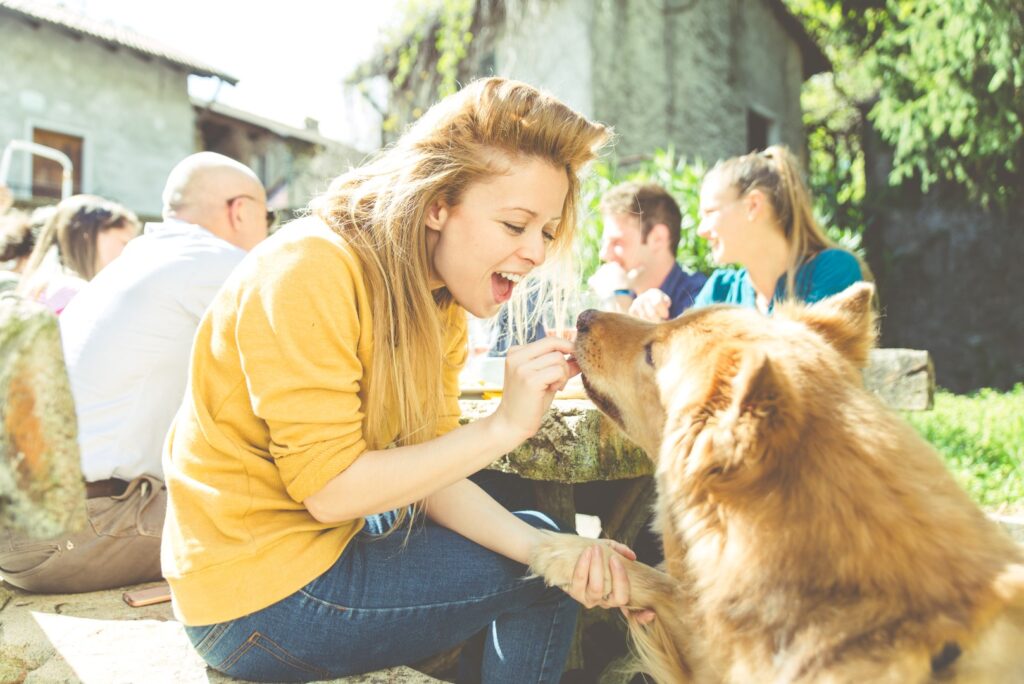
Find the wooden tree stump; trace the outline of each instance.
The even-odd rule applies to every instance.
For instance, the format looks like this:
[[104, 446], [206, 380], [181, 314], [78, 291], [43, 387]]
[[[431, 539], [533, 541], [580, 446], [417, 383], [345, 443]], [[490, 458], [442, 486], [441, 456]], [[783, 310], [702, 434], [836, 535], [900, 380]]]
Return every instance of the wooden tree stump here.
[[51, 537], [80, 528], [85, 522], [85, 496], [80, 464], [75, 410], [64, 362], [57, 319], [46, 307], [13, 295], [0, 296], [0, 425], [0, 524], [37, 537]]

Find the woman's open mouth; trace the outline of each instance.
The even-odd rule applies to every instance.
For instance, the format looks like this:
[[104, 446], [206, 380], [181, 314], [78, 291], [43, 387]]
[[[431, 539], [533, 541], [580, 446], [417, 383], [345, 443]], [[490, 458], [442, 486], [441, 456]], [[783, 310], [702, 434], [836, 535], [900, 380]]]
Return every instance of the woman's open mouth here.
[[501, 304], [505, 303], [511, 298], [515, 285], [525, 277], [524, 275], [511, 272], [494, 272], [491, 277], [492, 287], [492, 293], [497, 304]]

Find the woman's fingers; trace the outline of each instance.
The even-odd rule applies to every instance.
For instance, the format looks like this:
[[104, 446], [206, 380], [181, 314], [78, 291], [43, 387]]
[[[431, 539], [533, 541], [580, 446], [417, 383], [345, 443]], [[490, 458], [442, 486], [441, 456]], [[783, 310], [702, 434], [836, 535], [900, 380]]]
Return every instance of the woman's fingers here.
[[521, 363], [548, 353], [557, 352], [563, 355], [570, 355], [574, 349], [574, 342], [555, 336], [548, 336], [525, 345], [511, 347], [506, 354], [507, 361], [511, 363]]
[[599, 547], [592, 547], [590, 568], [588, 586], [587, 585], [588, 596], [595, 604], [599, 602], [604, 601], [608, 598], [605, 594], [605, 572], [604, 574], [605, 565], [604, 556]]
[[619, 606], [627, 605], [630, 599], [630, 584], [629, 579], [622, 561], [618, 555], [612, 554], [609, 560], [609, 567], [612, 583], [612, 597], [615, 601], [610, 605]]
[[577, 561], [568, 593], [576, 600], [588, 608], [592, 608], [594, 604], [590, 602], [587, 596], [587, 589], [592, 557], [594, 551], [594, 547], [589, 547], [583, 551]]
[[632, 609], [622, 606], [620, 609], [622, 613], [627, 620], [631, 619], [635, 620], [641, 624], [645, 624], [649, 623], [655, 619], [656, 615], [655, 611], [651, 609]]
[[512, 372], [515, 376], [533, 386], [546, 388], [555, 385], [564, 385], [573, 374], [573, 369], [563, 355], [557, 352], [553, 352], [534, 358], [527, 363], [516, 366]]
[[[654, 610], [647, 609], [627, 609], [631, 599], [631, 586], [624, 558], [635, 559], [635, 554], [625, 545], [609, 540], [603, 540], [583, 550], [578, 559], [569, 585], [565, 590], [577, 601], [587, 608], [599, 607], [606, 608], [620, 608], [627, 618], [646, 624], [655, 618]], [[606, 546], [615, 552], [606, 556], [602, 551], [602, 546]]]
[[629, 547], [621, 543], [614, 540], [606, 540], [606, 542], [614, 551], [630, 560], [636, 560], [637, 557], [635, 552]]

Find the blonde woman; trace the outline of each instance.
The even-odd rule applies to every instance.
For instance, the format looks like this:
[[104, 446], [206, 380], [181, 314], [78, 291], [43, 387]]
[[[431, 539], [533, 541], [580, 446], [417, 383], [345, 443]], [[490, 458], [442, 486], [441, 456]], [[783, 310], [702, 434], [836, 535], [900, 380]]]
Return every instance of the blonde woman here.
[[244, 679], [286, 681], [325, 679], [418, 661], [488, 629], [481, 670], [467, 675], [488, 682], [557, 682], [563, 669], [578, 605], [624, 606], [630, 589], [618, 561], [610, 565], [613, 590], [603, 591], [605, 575], [594, 548], [581, 556], [569, 595], [524, 577], [526, 560], [550, 522], [537, 513], [510, 514], [466, 478], [535, 433], [557, 390], [577, 371], [567, 341], [550, 337], [509, 351], [503, 400], [493, 415], [459, 428], [457, 375], [467, 353], [465, 312], [488, 318], [568, 249], [576, 228], [579, 171], [606, 139], [608, 131], [527, 85], [495, 78], [475, 82], [433, 107], [399, 142], [368, 165], [337, 178], [309, 216], [281, 230], [247, 256], [213, 302], [196, 334], [186, 398], [166, 441], [164, 463], [169, 499], [162, 558], [177, 614], [200, 655], [215, 669]]
[[776, 302], [790, 298], [810, 303], [841, 291], [851, 284], [871, 276], [855, 255], [834, 245], [814, 219], [810, 196], [801, 178], [799, 166], [790, 151], [782, 146], [772, 146], [767, 149], [719, 162], [706, 176], [702, 185], [700, 200], [701, 223], [697, 233], [709, 242], [715, 262], [722, 265], [739, 264], [742, 268], [716, 270], [696, 297], [694, 307], [723, 303], [752, 307], [769, 314]]
[[134, 212], [115, 202], [93, 195], [74, 195], [61, 201], [41, 229], [25, 268], [18, 293], [43, 303], [59, 315], [81, 288], [122, 252], [128, 241], [137, 236], [140, 229], [140, 223]]

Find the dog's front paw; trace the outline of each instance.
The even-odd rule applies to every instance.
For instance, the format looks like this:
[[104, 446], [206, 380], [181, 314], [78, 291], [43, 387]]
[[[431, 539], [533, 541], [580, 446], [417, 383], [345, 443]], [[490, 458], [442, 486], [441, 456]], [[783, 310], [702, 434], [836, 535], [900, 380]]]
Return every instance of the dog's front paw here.
[[[596, 546], [601, 549], [606, 563], [607, 555], [602, 544], [596, 544], [595, 540], [568, 534], [545, 532], [543, 540], [534, 547], [530, 559], [530, 570], [532, 575], [543, 577], [547, 585], [568, 589], [572, 581], [577, 563], [582, 553], [588, 548]], [[610, 573], [605, 572], [605, 592], [610, 591], [611, 581]]]

